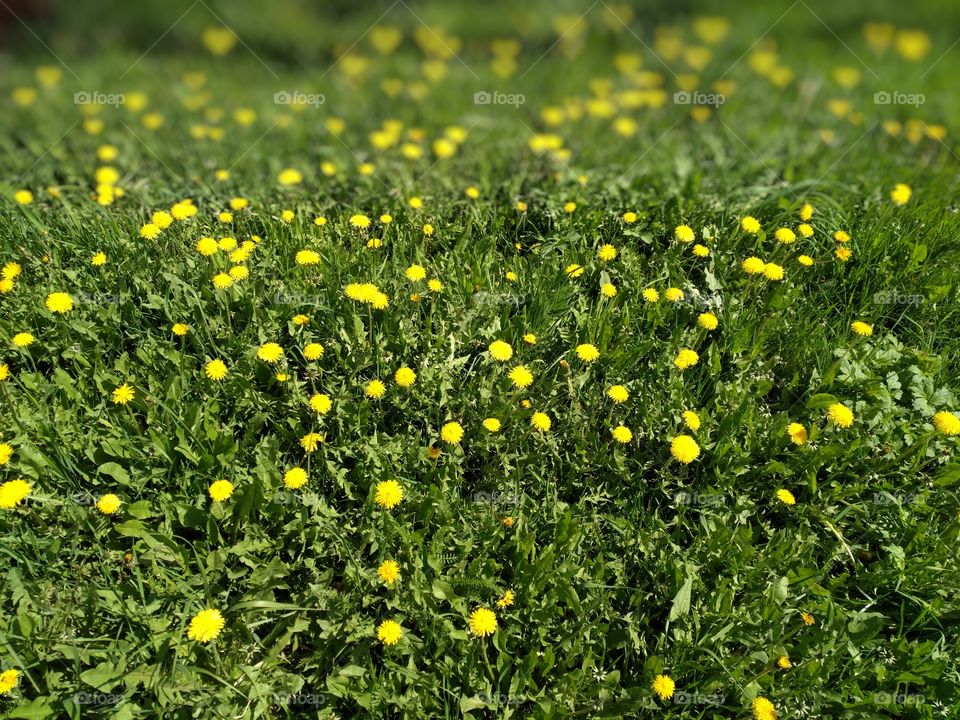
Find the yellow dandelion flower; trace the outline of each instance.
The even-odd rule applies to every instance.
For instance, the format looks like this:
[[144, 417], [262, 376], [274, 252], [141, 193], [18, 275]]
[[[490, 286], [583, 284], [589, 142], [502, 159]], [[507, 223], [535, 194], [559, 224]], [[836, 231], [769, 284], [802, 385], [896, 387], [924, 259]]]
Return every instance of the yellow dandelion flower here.
[[441, 430], [441, 439], [449, 444], [454, 444], [459, 443], [463, 436], [464, 432], [462, 426], [456, 422], [449, 422], [444, 424]]
[[401, 625], [395, 621], [391, 620], [385, 620], [377, 627], [377, 637], [379, 641], [388, 646], [396, 645], [402, 639], [403, 633], [403, 629]]
[[303, 468], [295, 467], [286, 471], [283, 477], [283, 483], [286, 488], [292, 490], [296, 490], [304, 486], [308, 480], [308, 474]]
[[383, 397], [386, 391], [386, 387], [383, 382], [378, 379], [370, 380], [365, 387], [365, 396], [371, 399], [379, 399]]
[[677, 435], [671, 442], [671, 455], [679, 462], [685, 464], [689, 464], [699, 456], [700, 452], [700, 447], [693, 438], [687, 435]]
[[48, 295], [45, 302], [46, 308], [51, 312], [61, 314], [66, 313], [73, 309], [74, 305], [74, 301], [69, 294], [62, 292], [55, 292]]
[[223, 502], [231, 497], [234, 491], [234, 486], [230, 481], [223, 479], [212, 482], [208, 488], [208, 493], [212, 501], [217, 502]]
[[377, 574], [379, 579], [387, 585], [391, 585], [398, 581], [400, 577], [400, 566], [395, 560], [386, 560], [378, 567]]
[[673, 697], [675, 692], [675, 682], [667, 675], [661, 675], [656, 676], [652, 684], [652, 691], [662, 700], [667, 700]]
[[576, 353], [581, 360], [585, 362], [593, 362], [599, 358], [600, 354], [598, 349], [593, 344], [581, 344], [576, 347]]
[[469, 626], [473, 635], [477, 637], [485, 637], [491, 635], [496, 632], [498, 626], [496, 615], [492, 610], [485, 608], [477, 608], [471, 615], [469, 619]]
[[135, 390], [128, 384], [125, 383], [113, 390], [112, 395], [112, 400], [114, 404], [124, 405], [130, 402], [135, 396]]
[[513, 355], [513, 348], [507, 343], [500, 340], [495, 340], [489, 345], [488, 350], [491, 356], [496, 360], [502, 362], [510, 360]]
[[209, 642], [217, 637], [221, 632], [225, 625], [225, 621], [219, 610], [213, 609], [205, 609], [192, 618], [188, 630], [188, 636], [190, 640], [205, 643]]
[[283, 350], [281, 346], [274, 342], [269, 342], [260, 346], [257, 351], [257, 357], [262, 361], [272, 364], [276, 363], [282, 359], [283, 355]]
[[806, 428], [800, 423], [790, 423], [787, 428], [787, 433], [792, 443], [798, 446], [806, 444], [808, 440], [808, 433]]
[[841, 428], [847, 428], [851, 426], [854, 420], [854, 415], [851, 409], [841, 403], [834, 403], [828, 407], [827, 417], [829, 422]]
[[533, 376], [526, 366], [522, 365], [519, 365], [511, 370], [508, 377], [516, 388], [525, 388], [531, 385], [533, 381]]
[[397, 481], [393, 480], [379, 482], [376, 486], [374, 501], [379, 506], [387, 509], [391, 509], [397, 506], [404, 498], [404, 489]]
[[32, 489], [31, 485], [27, 481], [20, 479], [15, 479], [0, 484], [0, 509], [12, 509], [16, 507], [25, 499]]

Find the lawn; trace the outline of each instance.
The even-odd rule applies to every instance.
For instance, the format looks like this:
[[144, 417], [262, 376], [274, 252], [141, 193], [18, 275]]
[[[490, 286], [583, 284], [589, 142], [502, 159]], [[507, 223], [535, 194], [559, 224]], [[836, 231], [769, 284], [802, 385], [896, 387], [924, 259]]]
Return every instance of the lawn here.
[[781, 718], [959, 718], [960, 400], [958, 153], [958, 8], [945, 3], [892, 4], [650, 2], [478, 3], [144, 2], [132, 5], [96, 0], [4, 6], [0, 132], [0, 718]]

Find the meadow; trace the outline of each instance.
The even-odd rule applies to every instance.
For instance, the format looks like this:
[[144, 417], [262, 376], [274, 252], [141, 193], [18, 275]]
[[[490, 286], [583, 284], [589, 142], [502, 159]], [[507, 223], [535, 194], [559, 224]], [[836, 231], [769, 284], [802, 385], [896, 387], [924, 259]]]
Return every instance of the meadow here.
[[96, 0], [10, 15], [0, 62], [0, 718], [755, 718], [960, 718], [958, 299], [958, 192], [956, 7], [942, 4], [710, 3], [404, 3], [141, 3], [134, 7]]

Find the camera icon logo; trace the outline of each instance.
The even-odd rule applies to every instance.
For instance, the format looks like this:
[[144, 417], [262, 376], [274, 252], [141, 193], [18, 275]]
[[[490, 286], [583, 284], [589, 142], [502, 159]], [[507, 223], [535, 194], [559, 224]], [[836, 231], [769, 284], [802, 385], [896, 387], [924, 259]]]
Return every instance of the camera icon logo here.
[[474, 93], [473, 100], [475, 105], [487, 105], [491, 104], [492, 100], [492, 96], [490, 92], [484, 91], [478, 91]]

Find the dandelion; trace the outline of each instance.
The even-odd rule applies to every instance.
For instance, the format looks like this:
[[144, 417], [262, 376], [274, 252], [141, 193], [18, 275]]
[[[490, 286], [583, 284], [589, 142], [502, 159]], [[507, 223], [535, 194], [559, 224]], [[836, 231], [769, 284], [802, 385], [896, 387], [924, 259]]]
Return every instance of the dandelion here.
[[814, 616], [809, 613], [805, 612], [800, 612], [801, 618], [805, 625], [810, 626], [814, 625], [816, 621], [815, 620]]
[[577, 206], [575, 202], [570, 201], [564, 204], [563, 208], [564, 212], [568, 214], [572, 214], [576, 210]]
[[320, 260], [320, 255], [316, 251], [310, 250], [301, 250], [296, 253], [295, 260], [296, 264], [303, 266], [317, 265]]
[[521, 389], [530, 386], [533, 380], [533, 376], [526, 366], [522, 365], [519, 365], [512, 369], [508, 376], [515, 387]]
[[567, 266], [564, 271], [567, 276], [571, 278], [578, 278], [583, 275], [584, 269], [583, 267], [579, 265], [574, 263]]
[[861, 336], [868, 337], [873, 334], [873, 326], [861, 321], [853, 321], [850, 326], [853, 332]]
[[851, 426], [854, 420], [854, 414], [847, 406], [841, 403], [835, 403], [829, 406], [827, 414], [829, 422], [841, 428], [847, 428]]
[[496, 604], [499, 608], [504, 609], [513, 605], [515, 600], [515, 592], [509, 589], [508, 588], [498, 600]]
[[695, 238], [695, 234], [693, 229], [686, 225], [678, 225], [674, 231], [674, 236], [677, 241], [687, 244], [692, 242]]
[[601, 287], [600, 291], [602, 295], [608, 298], [612, 298], [616, 296], [617, 292], [616, 288], [613, 284], [609, 283], [604, 283]]
[[513, 348], [507, 343], [500, 340], [495, 340], [489, 345], [488, 350], [491, 356], [497, 361], [504, 362], [510, 360], [513, 354]]
[[805, 238], [811, 237], [814, 233], [813, 228], [809, 224], [803, 223], [798, 226], [798, 230], [801, 236]]
[[709, 256], [710, 252], [709, 248], [701, 244], [695, 244], [692, 250], [693, 254], [698, 257], [704, 258]]
[[315, 452], [323, 440], [323, 436], [317, 433], [310, 432], [303, 436], [300, 441], [301, 447], [308, 453]]
[[656, 289], [652, 288], [647, 288], [642, 291], [642, 296], [644, 300], [650, 303], [656, 303], [659, 299], [659, 293]]
[[471, 615], [469, 619], [469, 627], [474, 636], [479, 637], [485, 637], [494, 633], [497, 629], [497, 620], [496, 615], [492, 610], [485, 608], [477, 608]]
[[113, 493], [104, 495], [97, 500], [96, 505], [97, 510], [105, 515], [112, 515], [118, 512], [121, 505], [121, 499]]
[[763, 273], [766, 278], [771, 281], [779, 281], [783, 279], [784, 273], [782, 266], [774, 263], [766, 263], [763, 269]]
[[617, 249], [613, 245], [605, 244], [598, 249], [597, 254], [598, 259], [604, 262], [608, 262], [613, 260], [617, 257], [618, 253]]
[[788, 490], [780, 488], [776, 492], [776, 498], [781, 502], [786, 505], [794, 505], [796, 502], [794, 495]]
[[494, 433], [498, 432], [501, 428], [501, 423], [499, 419], [493, 418], [485, 418], [482, 424], [485, 429], [490, 433]]
[[378, 379], [373, 379], [366, 384], [365, 389], [365, 394], [367, 398], [374, 399], [379, 399], [383, 397], [386, 391], [386, 387], [383, 382]]
[[535, 345], [537, 342], [537, 336], [532, 333], [525, 333], [522, 338], [525, 343], [529, 345]]
[[447, 422], [441, 429], [441, 439], [448, 444], [454, 444], [459, 443], [463, 436], [464, 432], [463, 428], [458, 422]]
[[374, 501], [379, 506], [387, 509], [391, 509], [397, 506], [404, 498], [404, 489], [397, 481], [393, 480], [379, 482], [376, 486]]
[[20, 347], [22, 348], [27, 347], [34, 342], [34, 336], [30, 333], [24, 331], [13, 336], [12, 342], [16, 347]]
[[212, 278], [212, 283], [215, 288], [221, 290], [226, 289], [232, 286], [235, 279], [226, 273], [219, 273]]
[[134, 389], [128, 384], [124, 383], [112, 391], [112, 400], [114, 404], [125, 405], [133, 399], [135, 395]]
[[762, 259], [752, 256], [744, 260], [741, 264], [742, 269], [748, 274], [754, 275], [763, 273], [766, 265]]
[[304, 356], [307, 360], [314, 361], [323, 356], [325, 350], [322, 344], [318, 343], [309, 343], [303, 348]]
[[701, 426], [701, 421], [698, 415], [694, 411], [688, 410], [682, 413], [681, 416], [687, 428], [694, 432], [696, 432]]
[[32, 489], [31, 485], [26, 481], [22, 479], [15, 479], [0, 484], [0, 509], [11, 509], [16, 507], [25, 499]]
[[792, 244], [796, 239], [796, 234], [788, 228], [783, 227], [777, 229], [774, 235], [776, 240], [782, 244]]
[[797, 259], [800, 264], [805, 267], [811, 267], [814, 263], [814, 259], [807, 255], [800, 255]]
[[297, 314], [292, 318], [292, 322], [296, 325], [302, 327], [309, 323], [310, 319], [309, 316], [302, 314]]
[[328, 395], [320, 393], [313, 394], [309, 401], [310, 408], [319, 414], [324, 415], [328, 413], [332, 406], [332, 401]]
[[512, 271], [507, 271], [505, 274], [505, 279], [509, 282], [516, 282], [518, 278], [516, 273]]
[[625, 224], [631, 224], [637, 221], [637, 214], [634, 212], [626, 212], [622, 215], [622, 219]]
[[699, 326], [705, 330], [712, 331], [718, 327], [718, 318], [712, 313], [707, 312], [699, 314], [697, 322]]
[[428, 281], [428, 287], [431, 292], [438, 293], [443, 290], [443, 285], [441, 281], [435, 278]]
[[283, 477], [283, 483], [286, 488], [292, 490], [296, 490], [304, 486], [308, 480], [308, 475], [306, 471], [299, 467], [295, 467], [286, 471]]
[[426, 276], [426, 271], [420, 264], [412, 264], [406, 269], [405, 274], [406, 278], [411, 281], [414, 282], [422, 281]]
[[954, 413], [946, 411], [939, 411], [933, 416], [932, 420], [933, 424], [937, 431], [945, 435], [950, 436], [960, 435], [960, 419]]
[[700, 447], [693, 438], [687, 435], [677, 435], [671, 442], [671, 455], [679, 462], [685, 464], [689, 464], [699, 456], [700, 452]]
[[212, 482], [208, 489], [208, 493], [212, 501], [217, 502], [223, 502], [230, 498], [234, 491], [234, 486], [230, 481], [223, 479]]
[[608, 397], [615, 403], [618, 404], [626, 402], [629, 397], [629, 393], [626, 387], [622, 385], [614, 385], [609, 388], [607, 392]]
[[195, 248], [197, 252], [204, 256], [211, 256], [219, 251], [219, 246], [216, 240], [211, 237], [202, 237], [196, 244]]
[[405, 388], [411, 386], [415, 383], [417, 376], [415, 372], [411, 369], [409, 367], [403, 366], [396, 371], [394, 378], [396, 383], [400, 386]]
[[8, 463], [12, 456], [13, 452], [13, 447], [6, 443], [0, 443], [0, 465], [4, 465]]
[[553, 424], [550, 418], [546, 413], [537, 411], [531, 416], [531, 426], [542, 432], [548, 432]]
[[20, 264], [15, 262], [9, 262], [4, 265], [0, 271], [0, 275], [3, 279], [12, 280], [19, 276], [22, 270]]
[[835, 257], [842, 262], [848, 261], [852, 256], [852, 252], [849, 248], [841, 246], [837, 248], [834, 252]]
[[681, 302], [685, 297], [683, 291], [678, 288], [674, 287], [670, 287], [665, 291], [664, 295], [667, 300], [674, 303]]
[[782, 655], [777, 658], [776, 663], [779, 668], [784, 669], [789, 669], [793, 666], [788, 656]]
[[787, 428], [787, 433], [791, 441], [794, 445], [801, 446], [807, 443], [808, 439], [808, 433], [806, 428], [800, 423], [790, 423]]
[[752, 702], [752, 709], [754, 720], [777, 720], [778, 715], [772, 702], [764, 697], [758, 696]]
[[385, 620], [379, 626], [377, 630], [377, 637], [379, 641], [388, 646], [396, 645], [402, 639], [403, 629], [401, 625], [395, 621], [391, 620]]
[[48, 295], [45, 302], [46, 307], [49, 311], [60, 314], [66, 313], [73, 309], [74, 305], [74, 301], [69, 294], [61, 292], [55, 292]]
[[364, 230], [370, 227], [371, 223], [370, 218], [365, 215], [359, 214], [352, 215], [349, 220], [349, 224], [353, 227], [359, 229]]
[[377, 574], [380, 580], [389, 586], [396, 582], [400, 577], [400, 568], [398, 563], [393, 560], [386, 560], [378, 567]]
[[745, 216], [740, 223], [742, 229], [749, 234], [756, 234], [760, 229], [760, 224], [758, 220], [751, 216]]
[[674, 360], [674, 366], [679, 370], [684, 370], [697, 364], [699, 360], [699, 356], [695, 351], [688, 349], [683, 349], [678, 354]]
[[10, 693], [15, 688], [18, 683], [20, 672], [15, 669], [9, 669], [0, 673], [0, 695], [4, 695]]
[[153, 223], [147, 223], [142, 225], [139, 232], [140, 236], [145, 239], [153, 240], [159, 237], [162, 231], [162, 229], [157, 225]]
[[219, 610], [209, 608], [202, 611], [192, 618], [188, 630], [188, 636], [190, 640], [205, 643], [209, 642], [214, 639], [220, 634], [224, 627], [225, 621]]
[[205, 373], [206, 377], [212, 380], [217, 381], [223, 380], [227, 376], [228, 372], [226, 364], [221, 359], [215, 359], [208, 362], [205, 367]]
[[288, 168], [281, 171], [278, 175], [278, 183], [283, 186], [290, 186], [300, 184], [303, 179], [302, 175], [297, 169]]
[[95, 267], [101, 267], [106, 264], [107, 260], [107, 255], [102, 252], [98, 252], [92, 256], [91, 261], [91, 265]]
[[171, 329], [174, 335], [182, 337], [186, 335], [189, 331], [189, 327], [185, 324], [181, 323], [175, 323]]
[[661, 675], [656, 676], [652, 684], [652, 691], [662, 700], [668, 700], [674, 696], [675, 688], [675, 682], [667, 675]]
[[633, 437], [632, 433], [629, 428], [623, 425], [619, 425], [611, 430], [613, 438], [616, 442], [623, 444], [629, 443]]
[[260, 346], [257, 351], [257, 357], [262, 361], [272, 364], [277, 363], [283, 356], [283, 350], [281, 346], [274, 342], [269, 342]]
[[32, 193], [27, 190], [22, 189], [15, 192], [13, 196], [15, 202], [21, 205], [28, 205], [32, 204], [34, 198]]
[[576, 353], [581, 360], [585, 362], [593, 362], [600, 357], [599, 351], [593, 344], [581, 344], [576, 347]]
[[891, 201], [897, 206], [903, 206], [909, 201], [912, 195], [912, 189], [909, 185], [902, 183], [897, 183], [894, 187], [890, 194]]
[[851, 237], [845, 230], [839, 230], [834, 233], [834, 238], [837, 242], [842, 243], [846, 243], [850, 241]]

